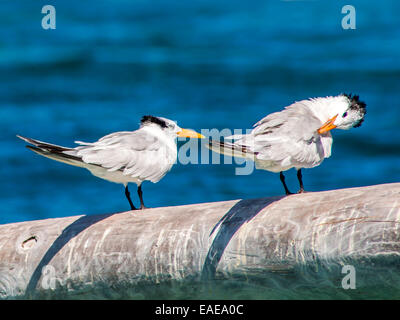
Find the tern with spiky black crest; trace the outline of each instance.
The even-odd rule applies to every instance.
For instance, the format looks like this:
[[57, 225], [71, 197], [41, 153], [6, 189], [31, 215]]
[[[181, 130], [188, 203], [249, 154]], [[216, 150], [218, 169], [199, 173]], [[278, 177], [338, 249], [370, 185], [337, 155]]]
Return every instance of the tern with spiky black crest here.
[[135, 131], [128, 131], [111, 133], [92, 143], [76, 141], [80, 146], [73, 148], [68, 148], [17, 135], [21, 139], [31, 144], [28, 148], [33, 151], [45, 157], [71, 165], [88, 169], [95, 176], [112, 182], [124, 184], [125, 188], [125, 194], [132, 210], [136, 209], [132, 202], [128, 188], [128, 183], [133, 182], [138, 186], [138, 193], [140, 201], [140, 209], [145, 208], [141, 186], [144, 181], [158, 182], [171, 169], [177, 158], [176, 137], [204, 138], [204, 136], [194, 131], [180, 128], [174, 121], [161, 117], [145, 116], [141, 120], [140, 128]]
[[300, 187], [299, 193], [304, 192], [301, 169], [314, 167], [320, 165], [324, 159], [331, 156], [332, 139], [331, 130], [336, 128], [345, 130], [362, 125], [366, 112], [366, 104], [359, 100], [359, 95], [341, 94], [337, 96], [314, 98], [296, 102], [281, 111], [270, 114], [255, 124], [251, 133], [243, 135], [237, 135], [225, 138], [233, 140], [232, 144], [228, 142], [210, 141], [208, 148], [222, 154], [250, 159], [255, 161], [256, 168], [274, 172], [280, 173], [280, 179], [284, 187], [286, 194], [291, 194], [286, 184], [283, 172], [292, 168], [296, 168]]

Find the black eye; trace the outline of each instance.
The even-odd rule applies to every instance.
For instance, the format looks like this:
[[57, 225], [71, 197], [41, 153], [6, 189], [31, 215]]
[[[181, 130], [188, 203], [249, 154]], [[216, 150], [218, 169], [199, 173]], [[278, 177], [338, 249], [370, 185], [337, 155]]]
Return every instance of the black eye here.
[[342, 116], [343, 118], [347, 117], [348, 113], [346, 111]]

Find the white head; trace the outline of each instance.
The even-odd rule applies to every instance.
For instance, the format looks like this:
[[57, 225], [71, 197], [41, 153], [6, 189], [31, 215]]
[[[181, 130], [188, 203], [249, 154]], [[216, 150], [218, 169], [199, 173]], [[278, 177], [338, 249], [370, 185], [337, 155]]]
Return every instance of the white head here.
[[325, 133], [335, 128], [346, 130], [353, 128], [360, 127], [364, 119], [366, 112], [366, 104], [359, 100], [359, 95], [354, 95], [342, 94], [336, 97], [329, 97], [323, 99], [331, 99], [329, 104], [325, 106], [324, 115], [325, 113], [325, 122], [323, 126], [318, 129], [318, 133], [321, 134]]
[[197, 138], [204, 138], [204, 136], [192, 130], [180, 128], [175, 121], [161, 117], [157, 117], [149, 115], [142, 117], [140, 127], [151, 126], [159, 130], [160, 130], [168, 136], [175, 138], [178, 136], [180, 137]]

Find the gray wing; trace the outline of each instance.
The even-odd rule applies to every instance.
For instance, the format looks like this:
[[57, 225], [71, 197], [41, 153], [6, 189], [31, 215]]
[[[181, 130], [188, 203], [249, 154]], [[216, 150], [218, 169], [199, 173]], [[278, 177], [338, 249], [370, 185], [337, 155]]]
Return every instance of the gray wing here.
[[70, 153], [81, 158], [86, 163], [99, 165], [111, 172], [119, 170], [125, 175], [144, 180], [149, 180], [153, 182], [159, 181], [169, 170], [172, 166], [172, 162], [167, 155], [168, 151], [167, 146], [156, 137], [147, 133], [147, 132], [139, 130], [132, 132], [117, 132], [106, 136], [93, 143], [77, 142], [82, 145], [73, 149]]
[[307, 164], [311, 166], [321, 162], [323, 158], [330, 156], [330, 148], [332, 140], [330, 133], [321, 136], [315, 132], [322, 125], [321, 121], [301, 102], [297, 102], [286, 108], [285, 110], [271, 114], [264, 118], [256, 124], [251, 134], [253, 136], [252, 147], [253, 151], [257, 154], [257, 159], [264, 160], [280, 161], [285, 165]]

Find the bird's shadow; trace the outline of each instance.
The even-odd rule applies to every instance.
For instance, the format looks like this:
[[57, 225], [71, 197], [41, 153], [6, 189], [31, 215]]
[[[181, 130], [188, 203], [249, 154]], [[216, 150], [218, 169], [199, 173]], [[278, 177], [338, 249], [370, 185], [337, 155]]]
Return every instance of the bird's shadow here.
[[31, 276], [25, 292], [25, 296], [29, 296], [33, 294], [41, 277], [43, 267], [49, 264], [52, 259], [70, 240], [89, 227], [94, 224], [111, 216], [116, 213], [110, 213], [112, 214], [92, 215], [86, 215], [79, 218], [65, 228], [52, 244], [46, 252], [35, 269]]
[[274, 202], [284, 198], [284, 196], [278, 197], [255, 199], [241, 200], [234, 205], [218, 222], [213, 228], [210, 234], [210, 236], [214, 233], [219, 225], [220, 227], [208, 251], [201, 273], [201, 279], [205, 281], [214, 279], [215, 277], [217, 267], [220, 260], [221, 259], [225, 249], [233, 236], [242, 225], [252, 219], [262, 210]]

